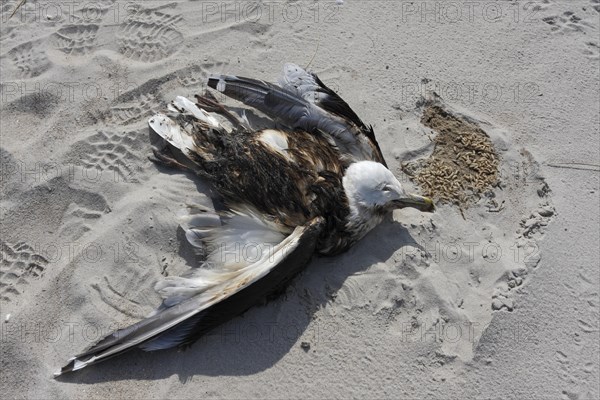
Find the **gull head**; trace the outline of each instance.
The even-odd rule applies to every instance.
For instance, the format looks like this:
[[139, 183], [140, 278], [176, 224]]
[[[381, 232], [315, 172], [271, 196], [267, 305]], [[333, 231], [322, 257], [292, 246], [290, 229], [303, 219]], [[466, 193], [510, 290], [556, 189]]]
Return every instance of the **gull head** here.
[[434, 211], [433, 201], [429, 198], [405, 192], [402, 186], [390, 170], [380, 163], [371, 161], [361, 161], [351, 164], [347, 169], [343, 178], [343, 184], [350, 207], [354, 212], [377, 211], [385, 212], [389, 210], [411, 207], [423, 211]]

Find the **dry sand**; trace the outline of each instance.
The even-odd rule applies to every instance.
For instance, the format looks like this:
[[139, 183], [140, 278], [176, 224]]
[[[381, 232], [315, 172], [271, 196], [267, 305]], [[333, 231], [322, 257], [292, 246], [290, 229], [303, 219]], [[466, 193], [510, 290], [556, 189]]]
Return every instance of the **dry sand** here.
[[[1, 52], [2, 83], [1, 114], [1, 392], [4, 398], [406, 398], [599, 399], [599, 107], [599, 4], [598, 0], [511, 2], [404, 2], [384, 1], [228, 2], [194, 1], [162, 2], [98, 0], [94, 2], [28, 1], [8, 20], [19, 1], [2, 1]], [[410, 188], [418, 188], [405, 172], [406, 163], [423, 166], [434, 152], [436, 132], [421, 121], [427, 98], [455, 117], [479, 127], [489, 137], [499, 161], [499, 184], [465, 207], [442, 203], [434, 215], [400, 210], [348, 252], [340, 257], [315, 259], [281, 297], [232, 320], [184, 352], [131, 353], [56, 381], [51, 376], [66, 360], [112, 330], [143, 318], [160, 302], [152, 286], [163, 274], [176, 275], [196, 264], [173, 217], [186, 202], [207, 202], [203, 185], [181, 173], [160, 169], [147, 160], [151, 146], [146, 120], [177, 94], [190, 96], [201, 91], [208, 73], [229, 73], [274, 80], [286, 61], [306, 65], [312, 60], [311, 69], [351, 104], [364, 121], [373, 125], [391, 170]]]

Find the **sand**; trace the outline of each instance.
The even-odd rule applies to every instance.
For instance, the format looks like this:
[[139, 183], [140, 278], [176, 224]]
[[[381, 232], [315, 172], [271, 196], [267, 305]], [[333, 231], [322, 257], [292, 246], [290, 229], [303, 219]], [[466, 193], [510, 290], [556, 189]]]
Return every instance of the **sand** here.
[[[383, 1], [218, 2], [200, 1], [158, 2], [48, 2], [28, 0], [8, 19], [20, 1], [3, 1], [0, 35], [1, 97], [1, 366], [1, 391], [5, 398], [371, 398], [600, 399], [598, 286], [599, 210], [599, 8], [598, 0], [518, 2], [405, 2]], [[499, 170], [493, 187], [468, 194], [466, 203], [440, 202], [434, 214], [400, 210], [349, 251], [336, 258], [316, 258], [281, 297], [233, 319], [185, 351], [133, 352], [55, 381], [51, 375], [71, 357], [113, 330], [143, 318], [161, 302], [152, 287], [161, 276], [181, 274], [197, 263], [173, 218], [187, 202], [210, 204], [205, 186], [187, 175], [157, 167], [147, 160], [152, 145], [146, 119], [177, 95], [191, 96], [204, 90], [204, 80], [209, 73], [231, 73], [274, 81], [286, 61], [307, 65], [350, 104], [365, 122], [372, 124], [391, 170], [412, 190], [423, 191], [409, 174], [428, 164], [433, 154], [454, 154], [436, 147], [442, 131], [422, 120], [432, 103], [454, 118], [479, 128], [493, 147]]]

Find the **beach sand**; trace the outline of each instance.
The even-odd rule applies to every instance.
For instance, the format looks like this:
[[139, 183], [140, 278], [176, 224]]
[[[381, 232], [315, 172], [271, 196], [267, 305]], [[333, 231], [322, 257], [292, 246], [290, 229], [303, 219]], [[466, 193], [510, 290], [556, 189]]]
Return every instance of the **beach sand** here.
[[[1, 53], [1, 288], [1, 391], [5, 398], [374, 398], [599, 399], [599, 248], [600, 132], [599, 33], [600, 3], [596, 0], [515, 2], [285, 1], [280, 2], [142, 1], [49, 2], [28, 0], [10, 17], [21, 0], [2, 2]], [[211, 204], [204, 183], [182, 173], [161, 168], [148, 161], [153, 139], [146, 121], [178, 94], [190, 97], [205, 90], [205, 78], [212, 73], [227, 73], [274, 81], [287, 61], [307, 66], [349, 103], [366, 124], [372, 124], [390, 168], [411, 191], [425, 191], [409, 174], [427, 164], [436, 153], [436, 139], [453, 118], [478, 129], [494, 148], [499, 182], [460, 206], [440, 202], [434, 214], [400, 209], [346, 253], [334, 258], [315, 258], [280, 297], [229, 321], [182, 353], [175, 350], [146, 353], [138, 350], [56, 380], [51, 376], [70, 358], [112, 331], [144, 318], [161, 302], [152, 286], [164, 275], [179, 275], [198, 264], [174, 218], [187, 203]], [[438, 129], [422, 119], [433, 104], [443, 111]]]

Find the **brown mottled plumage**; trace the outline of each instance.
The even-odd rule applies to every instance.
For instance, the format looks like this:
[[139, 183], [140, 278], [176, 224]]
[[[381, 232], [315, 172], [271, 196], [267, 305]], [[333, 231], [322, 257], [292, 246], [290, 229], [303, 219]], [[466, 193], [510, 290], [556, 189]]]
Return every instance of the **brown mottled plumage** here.
[[[188, 155], [195, 165], [194, 172], [208, 180], [228, 205], [234, 208], [241, 203], [251, 206], [266, 217], [281, 225], [288, 233], [318, 216], [324, 217], [325, 227], [317, 244], [317, 250], [325, 254], [336, 253], [346, 248], [350, 243], [350, 233], [346, 231], [346, 218], [349, 213], [348, 202], [342, 186], [342, 178], [349, 163], [343, 159], [339, 151], [325, 135], [312, 134], [300, 129], [287, 131], [271, 129], [249, 130], [239, 124], [230, 133], [222, 126], [213, 128], [181, 110], [174, 120], [186, 126], [193, 139], [193, 150]], [[264, 137], [270, 135], [279, 137], [285, 141], [287, 147], [284, 152], [274, 151], [272, 146]], [[198, 96], [198, 104], [216, 104], [210, 97]]]

